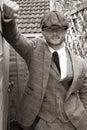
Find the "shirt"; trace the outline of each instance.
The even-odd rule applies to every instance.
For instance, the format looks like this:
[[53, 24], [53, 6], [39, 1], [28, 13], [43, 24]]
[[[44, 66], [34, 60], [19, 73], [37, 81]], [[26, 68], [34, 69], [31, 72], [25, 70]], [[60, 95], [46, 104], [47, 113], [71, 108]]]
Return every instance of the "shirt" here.
[[65, 46], [58, 50], [55, 50], [49, 46], [48, 47], [49, 49], [52, 54], [53, 54], [54, 50], [55, 51], [58, 53], [59, 57], [59, 61], [61, 73], [61, 79], [64, 79], [66, 77], [67, 73], [67, 59], [66, 55]]

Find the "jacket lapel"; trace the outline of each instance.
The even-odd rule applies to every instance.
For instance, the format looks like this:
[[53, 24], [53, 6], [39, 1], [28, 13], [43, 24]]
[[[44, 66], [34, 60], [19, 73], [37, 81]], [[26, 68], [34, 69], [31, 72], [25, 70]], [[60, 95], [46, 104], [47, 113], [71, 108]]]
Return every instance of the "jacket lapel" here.
[[81, 71], [80, 70], [80, 66], [82, 65], [79, 65], [79, 61], [76, 57], [75, 54], [71, 53], [69, 50], [68, 48], [68, 50], [70, 57], [72, 66], [73, 74], [73, 80], [71, 85], [67, 93], [66, 100], [70, 97], [71, 93], [76, 92], [74, 91], [78, 88], [76, 88], [77, 80], [80, 75]]
[[67, 62], [67, 68], [66, 77], [70, 80], [72, 78], [73, 74], [73, 69], [72, 65], [71, 58], [67, 49], [66, 50]]
[[48, 80], [49, 76], [50, 67], [51, 63], [52, 55], [50, 51], [48, 49], [47, 44], [44, 49], [44, 56], [43, 69], [43, 87], [42, 98], [43, 98], [47, 85]]

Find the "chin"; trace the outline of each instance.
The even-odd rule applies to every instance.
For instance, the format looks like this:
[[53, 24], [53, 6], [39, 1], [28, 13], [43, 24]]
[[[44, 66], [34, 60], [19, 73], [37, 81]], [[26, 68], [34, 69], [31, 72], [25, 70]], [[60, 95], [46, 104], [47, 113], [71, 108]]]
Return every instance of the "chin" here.
[[57, 45], [62, 44], [60, 43], [62, 42], [54, 41], [50, 43], [54, 44], [52, 45]]

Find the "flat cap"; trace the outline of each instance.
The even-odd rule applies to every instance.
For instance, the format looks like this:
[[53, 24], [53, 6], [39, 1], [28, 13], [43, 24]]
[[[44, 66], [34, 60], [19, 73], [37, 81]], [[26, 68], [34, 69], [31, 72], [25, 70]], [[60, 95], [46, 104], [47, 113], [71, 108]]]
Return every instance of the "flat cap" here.
[[57, 11], [51, 11], [45, 14], [44, 15], [42, 18], [40, 25], [41, 29], [43, 30], [45, 28], [53, 26], [60, 26], [58, 27], [63, 28], [67, 30], [69, 26], [68, 21], [67, 23], [67, 18], [62, 14], [61, 14]]

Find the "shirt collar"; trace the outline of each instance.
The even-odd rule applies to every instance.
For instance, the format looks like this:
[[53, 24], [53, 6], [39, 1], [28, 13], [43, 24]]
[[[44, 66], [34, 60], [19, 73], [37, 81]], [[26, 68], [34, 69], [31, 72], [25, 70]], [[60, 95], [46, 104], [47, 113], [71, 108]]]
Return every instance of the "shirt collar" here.
[[62, 54], [60, 53], [64, 54], [65, 52], [65, 46], [57, 50], [55, 50], [51, 47], [48, 45], [48, 47], [51, 53], [54, 53], [52, 52], [57, 51], [58, 54]]

